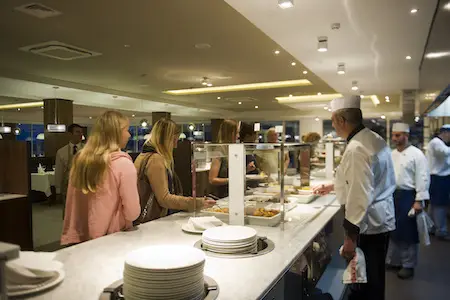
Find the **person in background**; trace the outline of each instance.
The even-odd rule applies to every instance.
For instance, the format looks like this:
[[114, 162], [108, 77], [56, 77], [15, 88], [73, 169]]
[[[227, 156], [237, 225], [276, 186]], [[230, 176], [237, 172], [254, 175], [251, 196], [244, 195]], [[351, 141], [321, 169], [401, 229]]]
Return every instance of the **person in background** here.
[[69, 179], [69, 175], [73, 159], [77, 152], [82, 149], [83, 143], [82, 145], [83, 130], [81, 126], [77, 124], [73, 124], [68, 127], [68, 132], [70, 136], [70, 140], [68, 144], [58, 150], [56, 155], [55, 168], [55, 185], [58, 202], [59, 201], [63, 203], [63, 219], [64, 217], [65, 205]]
[[181, 185], [174, 171], [173, 149], [176, 148], [180, 134], [180, 131], [176, 123], [171, 120], [163, 118], [157, 121], [154, 125], [151, 132], [150, 139], [144, 143], [142, 152], [136, 159], [134, 164], [138, 174], [138, 186], [140, 202], [142, 210], [137, 222], [142, 223], [157, 219], [168, 215], [168, 209], [179, 210], [185, 210], [192, 211], [196, 209], [213, 206], [216, 201], [202, 198], [195, 201], [195, 198], [181, 196], [182, 192]]
[[[240, 127], [239, 135], [241, 143], [248, 143], [252, 144], [256, 143], [257, 136], [257, 132], [255, 132], [254, 128], [254, 124], [250, 123], [241, 122]], [[247, 154], [246, 157], [247, 170], [247, 174], [259, 174], [259, 170], [255, 155], [251, 154]]]
[[68, 188], [67, 199], [61, 244], [66, 245], [74, 244], [97, 238], [105, 235], [132, 228], [132, 222], [139, 216], [140, 210], [136, 171], [131, 158], [128, 154], [121, 151], [126, 145], [130, 137], [129, 128], [129, 120], [119, 112], [113, 111], [107, 111], [96, 120], [86, 146], [78, 152], [73, 161]]
[[447, 145], [450, 141], [450, 123], [441, 127], [439, 135], [432, 139], [427, 146], [427, 157], [430, 169], [431, 178], [430, 189], [430, 202], [436, 229], [436, 236], [440, 239], [446, 241], [450, 241], [450, 235], [448, 234], [447, 223], [447, 213], [450, 203], [450, 149]]
[[332, 116], [332, 124], [339, 136], [346, 139], [348, 143], [340, 164], [336, 172], [335, 183], [315, 187], [314, 192], [321, 194], [325, 194], [335, 189], [337, 199], [345, 208], [345, 218], [343, 226], [345, 231], [345, 236], [341, 255], [349, 261], [354, 258], [357, 245], [364, 252], [366, 263], [367, 283], [350, 287], [349, 300], [385, 300], [385, 263], [389, 239], [389, 233], [395, 229], [395, 216], [393, 194], [396, 188], [395, 179], [395, 174], [390, 150], [385, 141], [381, 136], [364, 127], [359, 96], [350, 96], [336, 99], [331, 102]]
[[[255, 151], [261, 170], [265, 173], [269, 175], [274, 174], [278, 174], [279, 169], [279, 165], [278, 158], [280, 150], [271, 145], [261, 145], [256, 148], [260, 150]], [[266, 137], [267, 143], [273, 144], [278, 143], [278, 134], [275, 128], [270, 128], [266, 133]], [[284, 170], [286, 174], [290, 162], [289, 153], [286, 152], [284, 156]]]
[[417, 264], [419, 240], [416, 217], [409, 215], [410, 210], [414, 209], [416, 213], [422, 212], [423, 207], [422, 202], [430, 199], [428, 190], [430, 179], [427, 160], [423, 152], [409, 143], [409, 135], [410, 129], [407, 123], [394, 123], [392, 131], [392, 141], [396, 148], [392, 152], [397, 188], [394, 194], [394, 198], [396, 221], [396, 227], [395, 231], [391, 233], [386, 263], [387, 270], [394, 270], [398, 271], [397, 276], [401, 279], [408, 279], [414, 277], [414, 269]]

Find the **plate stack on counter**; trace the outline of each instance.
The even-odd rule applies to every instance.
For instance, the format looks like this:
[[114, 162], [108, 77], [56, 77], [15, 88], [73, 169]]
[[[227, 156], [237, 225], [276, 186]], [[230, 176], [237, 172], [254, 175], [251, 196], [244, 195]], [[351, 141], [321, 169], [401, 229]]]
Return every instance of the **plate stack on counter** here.
[[202, 251], [192, 247], [184, 246], [152, 246], [136, 250], [128, 254], [125, 261], [123, 291], [125, 299], [170, 299], [174, 300], [189, 299], [204, 299], [205, 295], [204, 270], [205, 256]]
[[202, 233], [202, 248], [205, 250], [217, 253], [226, 254], [240, 254], [257, 253], [257, 233], [255, 229], [243, 226], [225, 226], [223, 227], [217, 227], [208, 229]]

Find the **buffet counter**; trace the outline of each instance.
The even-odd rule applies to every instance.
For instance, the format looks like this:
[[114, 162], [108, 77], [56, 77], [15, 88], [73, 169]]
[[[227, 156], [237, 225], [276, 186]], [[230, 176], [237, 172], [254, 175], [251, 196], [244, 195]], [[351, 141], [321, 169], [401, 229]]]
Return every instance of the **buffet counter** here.
[[[257, 230], [259, 236], [265, 236], [275, 243], [275, 249], [270, 253], [252, 258], [240, 259], [206, 258], [205, 275], [212, 277], [218, 284], [220, 291], [218, 299], [234, 300], [239, 299], [261, 299], [272, 289], [309, 245], [313, 239], [340, 210], [340, 206], [336, 204], [334, 195], [328, 195], [320, 198], [309, 204], [301, 204], [286, 214], [286, 221], [283, 232], [280, 226], [272, 227], [250, 226]], [[134, 231], [117, 233], [57, 251], [57, 260], [64, 263], [66, 276], [61, 285], [46, 293], [35, 296], [29, 299], [70, 299], [97, 299], [105, 287], [122, 278], [124, 266], [124, 257], [131, 251], [148, 245], [171, 244], [194, 245], [202, 236], [184, 233], [181, 229], [182, 224], [186, 223], [192, 214], [184, 213], [179, 213], [140, 226]]]

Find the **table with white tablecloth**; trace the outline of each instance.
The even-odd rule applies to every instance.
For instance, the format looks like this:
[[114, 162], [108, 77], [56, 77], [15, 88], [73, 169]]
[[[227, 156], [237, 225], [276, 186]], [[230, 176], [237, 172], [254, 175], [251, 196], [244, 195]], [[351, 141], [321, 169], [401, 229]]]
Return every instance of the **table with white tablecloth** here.
[[47, 197], [51, 196], [52, 192], [51, 191], [51, 186], [55, 186], [55, 175], [54, 171], [50, 171], [52, 172], [38, 173], [32, 173], [31, 176], [31, 190], [43, 192]]

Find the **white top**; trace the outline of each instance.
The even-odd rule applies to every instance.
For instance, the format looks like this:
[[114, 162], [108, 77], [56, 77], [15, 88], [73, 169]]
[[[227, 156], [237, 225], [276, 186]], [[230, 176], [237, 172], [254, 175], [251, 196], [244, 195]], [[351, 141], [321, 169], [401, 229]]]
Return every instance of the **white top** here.
[[430, 179], [427, 159], [420, 149], [413, 146], [409, 146], [401, 152], [396, 149], [392, 151], [392, 161], [393, 159], [397, 188], [407, 190], [416, 190], [416, 200], [418, 201], [430, 199], [429, 192], [429, 187]]
[[333, 99], [330, 104], [331, 110], [333, 112], [338, 111], [336, 110], [351, 108], [356, 108], [360, 109], [360, 98], [361, 97], [352, 95], [353, 96], [345, 96], [347, 97]]
[[437, 137], [434, 137], [429, 143], [427, 149], [427, 157], [429, 165], [430, 173], [431, 175], [446, 176], [450, 175], [450, 148], [444, 142], [444, 141]]
[[404, 132], [408, 133], [410, 132], [410, 128], [408, 124], [404, 123], [394, 123], [393, 125], [392, 132]]
[[335, 186], [336, 195], [339, 202], [345, 206], [345, 219], [354, 225], [359, 227], [361, 234], [377, 234], [395, 230], [395, 215], [393, 199], [393, 194], [396, 188], [394, 170], [391, 156], [391, 152], [383, 138], [377, 134], [366, 128], [364, 128], [353, 137], [348, 144], [336, 173]]

